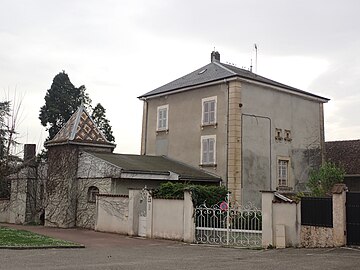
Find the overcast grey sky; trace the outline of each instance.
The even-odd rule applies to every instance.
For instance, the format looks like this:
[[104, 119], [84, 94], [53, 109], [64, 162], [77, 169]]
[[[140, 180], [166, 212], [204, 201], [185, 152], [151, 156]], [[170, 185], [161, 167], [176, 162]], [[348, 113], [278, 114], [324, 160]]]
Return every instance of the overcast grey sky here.
[[234, 63], [239, 67], [249, 67], [254, 54], [254, 43], [258, 43], [258, 73], [268, 78], [332, 99], [325, 107], [325, 126], [326, 140], [360, 139], [360, 123], [360, 0], [335, 1], [331, 0], [248, 0], [199, 1], [176, 0], [64, 0], [60, 1], [44, 0], [0, 0], [0, 80], [1, 98], [17, 95], [23, 97], [21, 121], [19, 123], [20, 141], [24, 143], [35, 143], [41, 146], [47, 134], [38, 119], [39, 109], [44, 103], [44, 97], [55, 75], [64, 69], [75, 86], [85, 85], [94, 104], [100, 102], [107, 110], [107, 115], [113, 128], [117, 146], [115, 152], [128, 153], [139, 153], [140, 147], [142, 104], [136, 97], [209, 63], [210, 54], [214, 47], [220, 52], [222, 62]]

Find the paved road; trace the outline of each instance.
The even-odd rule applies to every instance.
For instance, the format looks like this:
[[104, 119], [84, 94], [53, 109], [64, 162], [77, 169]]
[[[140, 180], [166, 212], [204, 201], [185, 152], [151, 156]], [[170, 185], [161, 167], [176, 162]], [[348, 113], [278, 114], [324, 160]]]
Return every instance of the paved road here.
[[80, 243], [86, 244], [88, 248], [80, 249], [16, 250], [0, 250], [0, 269], [12, 270], [35, 269], [41, 270], [64, 269], [137, 269], [141, 270], [146, 269], [204, 269], [208, 270], [217, 269], [249, 269], [253, 270], [280, 269], [292, 270], [301, 269], [360, 269], [360, 250], [344, 248], [334, 249], [294, 249], [272, 250], [252, 250], [192, 245], [171, 241], [131, 238], [119, 235], [72, 229], [44, 229], [47, 235], [54, 234], [60, 235], [62, 239], [69, 239], [63, 237], [73, 237]]

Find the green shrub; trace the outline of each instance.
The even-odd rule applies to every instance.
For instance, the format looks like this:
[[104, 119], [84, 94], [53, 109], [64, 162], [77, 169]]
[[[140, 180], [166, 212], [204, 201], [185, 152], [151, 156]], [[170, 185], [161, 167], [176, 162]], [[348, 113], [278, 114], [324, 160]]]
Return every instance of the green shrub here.
[[220, 202], [225, 201], [227, 194], [228, 190], [223, 186], [206, 186], [196, 185], [192, 185], [187, 188], [191, 191], [192, 195], [192, 198], [194, 206], [198, 206], [202, 204], [206, 204], [207, 206], [211, 206], [219, 203]]
[[160, 187], [152, 192], [152, 193], [155, 198], [178, 199], [183, 199], [184, 191], [187, 190], [191, 191], [192, 199], [194, 206], [198, 206], [205, 203], [208, 206], [214, 205], [220, 202], [225, 200], [228, 191], [225, 187], [221, 186], [214, 186], [198, 185], [183, 183], [174, 183], [168, 182], [160, 185]]
[[154, 198], [176, 199], [183, 199], [184, 196], [184, 192], [186, 185], [182, 183], [174, 183], [169, 182], [165, 183], [162, 183], [158, 189], [153, 190], [153, 192], [152, 193]]
[[309, 180], [307, 186], [311, 190], [311, 195], [317, 197], [321, 197], [329, 194], [334, 184], [343, 182], [344, 177], [345, 173], [344, 169], [335, 165], [335, 164], [330, 162], [325, 162], [318, 170], [314, 170], [310, 172]]

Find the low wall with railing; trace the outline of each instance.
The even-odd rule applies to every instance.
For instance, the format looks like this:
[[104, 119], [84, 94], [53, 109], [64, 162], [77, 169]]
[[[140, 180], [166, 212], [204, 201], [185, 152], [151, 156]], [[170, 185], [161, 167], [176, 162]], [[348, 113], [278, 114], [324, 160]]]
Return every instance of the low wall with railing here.
[[264, 248], [273, 247], [280, 248], [291, 247], [336, 247], [346, 245], [346, 210], [345, 206], [346, 200], [346, 187], [342, 184], [336, 184], [333, 189], [331, 198], [304, 198], [298, 203], [272, 191], [264, 191], [262, 194], [262, 209], [263, 213], [262, 217], [263, 229], [262, 244]]
[[335, 247], [344, 246], [346, 243], [346, 210], [345, 206], [346, 200], [346, 186], [343, 184], [336, 184], [333, 189], [333, 193], [331, 198], [327, 198], [321, 199], [322, 198], [305, 199], [302, 203], [302, 222], [300, 234], [301, 243], [301, 247], [307, 247], [311, 248], [316, 247]]

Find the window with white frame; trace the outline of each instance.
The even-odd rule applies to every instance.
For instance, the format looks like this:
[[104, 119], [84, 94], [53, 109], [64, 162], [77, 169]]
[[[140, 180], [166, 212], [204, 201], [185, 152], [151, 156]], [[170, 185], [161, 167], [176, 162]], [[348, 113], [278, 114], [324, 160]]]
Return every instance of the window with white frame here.
[[278, 159], [278, 186], [281, 187], [288, 187], [289, 183], [288, 184], [289, 174], [289, 160], [287, 159]]
[[164, 106], [159, 106], [157, 109], [157, 131], [168, 130], [168, 115], [169, 105], [162, 105]]
[[201, 139], [201, 165], [215, 165], [216, 163], [216, 135], [211, 135], [209, 136], [202, 136]]
[[202, 99], [202, 125], [211, 125], [216, 124], [216, 112], [217, 102], [217, 98], [215, 95], [214, 97], [210, 97]]

